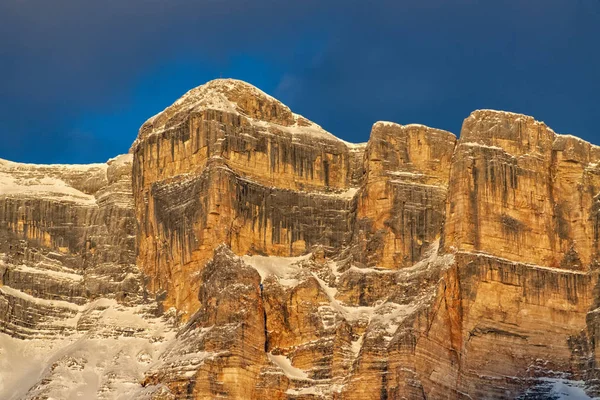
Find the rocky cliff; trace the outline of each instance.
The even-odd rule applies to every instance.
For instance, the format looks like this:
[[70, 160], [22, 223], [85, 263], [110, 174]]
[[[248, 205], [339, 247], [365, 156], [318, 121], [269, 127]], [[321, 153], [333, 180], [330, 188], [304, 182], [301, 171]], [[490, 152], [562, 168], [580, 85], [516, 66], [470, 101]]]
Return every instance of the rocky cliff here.
[[[230, 399], [551, 399], [570, 394], [578, 399], [599, 395], [595, 349], [600, 330], [597, 257], [600, 202], [600, 148], [571, 136], [557, 134], [544, 124], [524, 115], [488, 110], [475, 111], [465, 120], [459, 139], [449, 132], [417, 125], [375, 122], [367, 144], [347, 144], [251, 85], [236, 80], [215, 80], [192, 90], [143, 125], [129, 155], [91, 166], [37, 166], [0, 161], [0, 352], [20, 368], [0, 368], [1, 398]], [[40, 366], [31, 370], [27, 358], [35, 359]]]
[[122, 155], [102, 164], [73, 166], [21, 164], [0, 160], [0, 398], [5, 399], [130, 398], [137, 398], [143, 373], [174, 334], [168, 320], [157, 317], [157, 307], [145, 300], [144, 279], [136, 265], [135, 236], [136, 226], [131, 187], [131, 155]]

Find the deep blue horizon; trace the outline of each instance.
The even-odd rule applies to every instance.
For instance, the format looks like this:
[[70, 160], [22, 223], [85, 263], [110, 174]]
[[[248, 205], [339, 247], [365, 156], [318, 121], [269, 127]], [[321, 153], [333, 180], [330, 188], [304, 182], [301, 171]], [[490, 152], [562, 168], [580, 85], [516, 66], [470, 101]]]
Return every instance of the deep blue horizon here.
[[0, 158], [23, 162], [48, 163], [82, 163], [101, 162], [128, 151], [142, 122], [165, 108], [190, 89], [218, 77], [241, 79], [253, 84], [342, 139], [353, 142], [367, 141], [373, 123], [383, 119], [403, 124], [419, 123], [459, 134], [462, 121], [475, 109], [497, 109], [530, 115], [544, 122], [557, 132], [574, 135], [600, 145], [600, 132], [597, 120], [600, 103], [600, 0], [503, 1], [485, 4], [472, 0], [428, 1], [418, 5], [402, 2], [381, 1], [371, 5], [356, 1], [304, 2], [290, 4], [271, 0], [252, 3], [240, 0], [223, 2], [175, 0], [167, 3], [156, 0], [109, 1], [86, 4], [77, 1], [7, 0], [0, 3], [0, 138]]

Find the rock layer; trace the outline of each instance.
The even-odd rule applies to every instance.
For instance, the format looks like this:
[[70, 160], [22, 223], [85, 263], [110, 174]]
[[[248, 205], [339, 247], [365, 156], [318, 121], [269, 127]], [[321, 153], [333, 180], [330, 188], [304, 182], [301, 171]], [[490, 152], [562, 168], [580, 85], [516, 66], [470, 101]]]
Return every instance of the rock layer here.
[[446, 244], [460, 250], [485, 252], [515, 261], [568, 269], [587, 270], [595, 260], [598, 250], [597, 237], [598, 227], [597, 208], [600, 170], [596, 162], [600, 159], [600, 149], [575, 137], [556, 134], [544, 124], [524, 115], [484, 110], [475, 112], [465, 120], [451, 173], [446, 228]]
[[[599, 341], [598, 246], [599, 148], [574, 137], [556, 134], [546, 125], [524, 115], [488, 110], [474, 111], [465, 121], [458, 141], [450, 132], [418, 125], [375, 122], [368, 144], [347, 144], [248, 83], [232, 80], [216, 80], [194, 89], [143, 125], [129, 155], [92, 166], [34, 166], [0, 161], [0, 331], [0, 351], [28, 342], [43, 344], [40, 379], [23, 386], [19, 399], [68, 397], [65, 386], [101, 398], [180, 399], [384, 399], [551, 398], [556, 384], [574, 385], [571, 389], [599, 395], [596, 345]], [[93, 370], [99, 378], [92, 383], [88, 378]]]
[[140, 224], [138, 265], [150, 278], [150, 289], [159, 295], [164, 294], [166, 307], [174, 306], [188, 315], [198, 307], [196, 296], [200, 284], [192, 278], [209, 259], [213, 248], [224, 242], [240, 255], [248, 252], [291, 256], [303, 254], [318, 244], [333, 250], [347, 244], [350, 233], [351, 198], [358, 184], [364, 146], [347, 144], [301, 116], [294, 114], [283, 104], [248, 84], [230, 80], [217, 80], [190, 91], [174, 104], [144, 124], [132, 149], [134, 155], [133, 180], [137, 217]]
[[114, 298], [125, 304], [137, 303], [143, 294], [142, 278], [135, 264], [135, 224], [131, 187], [131, 155], [122, 155], [106, 163], [87, 166], [41, 166], [0, 161], [0, 251], [2, 255], [0, 262], [0, 305], [5, 311], [0, 313], [1, 331], [19, 337], [27, 337], [51, 330], [65, 331], [71, 329], [57, 321], [63, 318], [71, 319], [81, 305], [99, 297]]
[[[311, 261], [300, 262], [292, 271], [263, 276], [262, 291], [267, 331], [265, 351], [284, 373], [276, 374], [268, 367], [257, 381], [261, 391], [280, 398], [311, 396], [327, 398], [418, 398], [461, 397], [470, 393], [499, 398], [517, 395], [537, 380], [559, 372], [576, 380], [589, 373], [591, 337], [587, 312], [594, 307], [596, 236], [595, 208], [597, 148], [576, 138], [558, 135], [529, 116], [485, 110], [476, 111], [466, 120], [458, 143], [452, 134], [423, 126], [376, 122], [367, 146], [351, 146], [314, 129], [302, 130], [297, 117], [277, 101], [242, 82], [217, 80], [193, 91], [143, 126], [134, 147], [138, 187], [148, 193], [137, 206], [138, 218], [161, 228], [141, 231], [141, 244], [163, 237], [163, 254], [177, 252], [163, 263], [141, 259], [140, 266], [149, 265], [166, 305], [188, 312], [199, 306], [190, 300], [203, 283], [189, 278], [202, 271], [212, 248], [223, 242], [239, 255], [292, 257], [312, 253]], [[494, 366], [484, 365], [495, 345], [503, 345], [505, 356]], [[294, 374], [273, 360], [274, 355], [286, 357]], [[159, 157], [160, 149], [171, 142], [171, 152]], [[163, 197], [162, 190], [176, 190], [178, 194]], [[547, 357], [548, 348], [556, 349], [556, 356]], [[174, 209], [176, 198], [187, 199]], [[541, 335], [549, 329], [555, 336]]]
[[157, 306], [146, 301], [142, 275], [136, 266], [135, 221], [131, 183], [132, 156], [123, 155], [102, 164], [76, 166], [19, 164], [0, 160], [0, 399], [98, 398], [102, 399], [143, 398], [145, 389], [140, 385], [140, 378], [173, 336], [171, 324], [163, 318], [156, 318]]

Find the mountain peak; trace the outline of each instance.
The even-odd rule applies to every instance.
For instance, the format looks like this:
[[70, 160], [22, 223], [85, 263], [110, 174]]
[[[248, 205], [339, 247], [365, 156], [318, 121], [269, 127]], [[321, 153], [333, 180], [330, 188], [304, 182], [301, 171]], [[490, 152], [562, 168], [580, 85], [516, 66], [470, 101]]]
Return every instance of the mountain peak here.
[[279, 123], [287, 126], [293, 124], [293, 115], [289, 108], [278, 100], [249, 83], [234, 79], [215, 79], [190, 90], [183, 95], [170, 106], [158, 114], [149, 119], [146, 123], [152, 123], [155, 127], [160, 126], [174, 115], [183, 112], [188, 113], [207, 109], [245, 115], [259, 119], [265, 118], [274, 119]]
[[325, 130], [317, 124], [298, 114], [292, 112], [290, 108], [275, 98], [249, 83], [240, 80], [226, 78], [228, 79], [215, 79], [188, 91], [171, 105], [161, 112], [146, 121], [141, 128], [134, 147], [141, 141], [155, 134], [162, 134], [166, 131], [177, 128], [187, 120], [190, 115], [209, 111], [213, 111], [238, 116], [244, 119], [247, 125], [257, 126], [263, 128], [267, 125], [277, 130], [295, 135], [309, 135], [328, 140], [332, 140], [354, 146], [341, 140]]

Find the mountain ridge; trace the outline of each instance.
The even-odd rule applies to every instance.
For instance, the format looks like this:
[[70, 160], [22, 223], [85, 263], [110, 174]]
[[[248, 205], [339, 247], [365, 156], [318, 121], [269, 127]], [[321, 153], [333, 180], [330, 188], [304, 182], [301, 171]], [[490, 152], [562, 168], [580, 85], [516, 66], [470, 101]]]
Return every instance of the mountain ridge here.
[[[240, 81], [216, 80], [189, 91], [179, 100], [143, 124], [129, 154], [92, 167], [39, 166], [0, 161], [0, 341], [21, 348], [21, 340], [41, 350], [30, 355], [44, 367], [29, 388], [9, 391], [26, 374], [0, 367], [0, 395], [9, 398], [38, 399], [73, 395], [78, 390], [99, 398], [179, 399], [224, 398], [323, 399], [552, 398], [560, 384], [577, 394], [600, 395], [597, 383], [598, 261], [600, 222], [600, 148], [571, 135], [560, 135], [530, 116], [500, 111], [476, 110], [465, 119], [459, 138], [449, 132], [418, 124], [374, 123], [368, 143], [351, 144], [335, 137], [262, 91]], [[129, 340], [132, 347], [106, 353], [121, 367], [113, 370], [96, 350], [117, 340]], [[90, 196], [87, 202], [69, 200], [48, 178], [54, 176], [68, 189]]]

